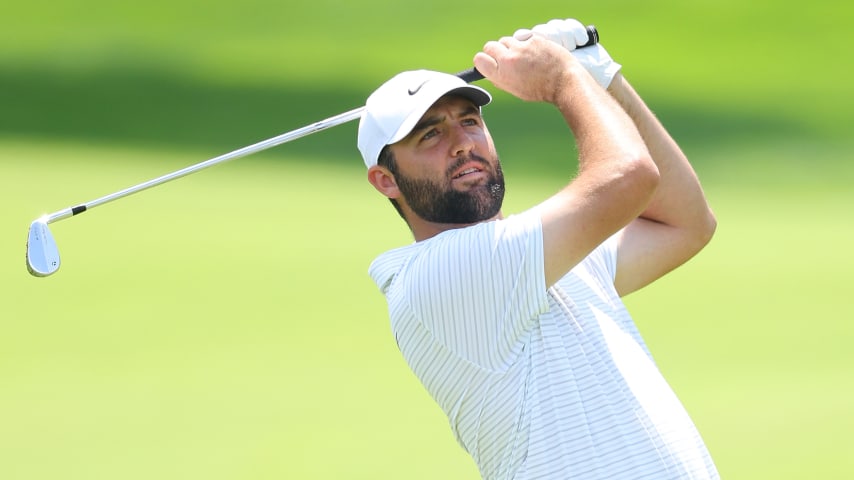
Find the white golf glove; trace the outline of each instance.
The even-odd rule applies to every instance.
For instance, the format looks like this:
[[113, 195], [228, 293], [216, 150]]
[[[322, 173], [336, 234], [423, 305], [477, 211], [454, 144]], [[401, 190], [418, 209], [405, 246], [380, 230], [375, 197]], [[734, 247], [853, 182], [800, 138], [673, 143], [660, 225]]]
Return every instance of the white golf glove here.
[[602, 87], [607, 88], [622, 66], [613, 60], [604, 48], [598, 43], [588, 47], [577, 49], [577, 47], [586, 44], [588, 40], [587, 28], [577, 20], [573, 19], [560, 20], [554, 19], [545, 24], [539, 24], [530, 29], [519, 29], [514, 34], [514, 38], [521, 41], [527, 40], [533, 35], [539, 35], [562, 46], [571, 52]]

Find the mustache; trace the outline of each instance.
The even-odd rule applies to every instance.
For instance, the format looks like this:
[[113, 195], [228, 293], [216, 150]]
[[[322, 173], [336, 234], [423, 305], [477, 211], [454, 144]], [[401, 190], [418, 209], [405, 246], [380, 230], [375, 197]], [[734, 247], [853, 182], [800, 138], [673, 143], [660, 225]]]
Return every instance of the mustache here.
[[446, 174], [447, 176], [451, 176], [453, 172], [463, 166], [464, 164], [472, 162], [477, 163], [485, 170], [491, 172], [495, 169], [491, 165], [485, 158], [470, 152], [461, 156], [447, 169]]

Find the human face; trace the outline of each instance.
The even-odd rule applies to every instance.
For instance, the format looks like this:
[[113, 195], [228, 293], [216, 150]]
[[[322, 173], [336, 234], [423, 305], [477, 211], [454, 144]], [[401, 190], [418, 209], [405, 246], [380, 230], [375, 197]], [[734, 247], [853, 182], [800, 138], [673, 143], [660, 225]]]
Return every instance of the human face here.
[[392, 146], [394, 160], [394, 176], [404, 201], [417, 216], [429, 222], [445, 224], [471, 224], [493, 218], [499, 213], [505, 191], [503, 174], [490, 136], [477, 107], [467, 100], [459, 97], [443, 97], [426, 112], [407, 137]]

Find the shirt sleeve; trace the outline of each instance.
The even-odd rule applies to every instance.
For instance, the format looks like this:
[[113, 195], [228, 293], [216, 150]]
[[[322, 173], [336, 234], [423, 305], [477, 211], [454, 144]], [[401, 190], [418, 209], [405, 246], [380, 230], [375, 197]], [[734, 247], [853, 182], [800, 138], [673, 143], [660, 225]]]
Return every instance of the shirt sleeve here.
[[606, 240], [598, 247], [594, 251], [591, 256], [594, 256], [598, 258], [608, 275], [612, 284], [616, 277], [617, 261], [617, 251], [619, 243], [619, 239], [624, 230], [620, 230]]
[[508, 367], [518, 353], [537, 316], [548, 309], [544, 270], [542, 226], [538, 215], [525, 213], [504, 219], [445, 232], [429, 240], [410, 260], [401, 273], [410, 307], [419, 320], [444, 347], [484, 368], [498, 370]]

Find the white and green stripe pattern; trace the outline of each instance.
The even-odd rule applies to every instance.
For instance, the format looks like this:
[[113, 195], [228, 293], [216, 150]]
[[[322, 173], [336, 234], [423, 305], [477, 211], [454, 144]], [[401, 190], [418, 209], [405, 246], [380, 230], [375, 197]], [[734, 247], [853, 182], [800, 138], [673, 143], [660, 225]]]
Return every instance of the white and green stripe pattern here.
[[553, 287], [546, 290], [543, 269], [542, 232], [538, 217], [532, 211], [503, 220], [445, 232], [436, 237], [382, 254], [369, 270], [388, 300], [392, 329], [406, 361], [447, 415], [459, 443], [472, 455], [485, 479], [717, 479], [715, 468], [692, 422], [654, 364], [634, 324], [613, 288], [616, 238], [607, 242]]

